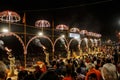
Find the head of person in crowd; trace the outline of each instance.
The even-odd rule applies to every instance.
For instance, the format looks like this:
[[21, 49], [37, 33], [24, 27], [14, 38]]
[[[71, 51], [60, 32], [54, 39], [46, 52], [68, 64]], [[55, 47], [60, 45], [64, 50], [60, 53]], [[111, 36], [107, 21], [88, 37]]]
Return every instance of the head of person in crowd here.
[[35, 69], [34, 73], [34, 77], [37, 79], [39, 79], [39, 78], [43, 72], [40, 67], [41, 66], [36, 66]]
[[0, 80], [6, 80], [7, 76], [7, 69], [8, 71], [6, 64], [4, 62], [0, 61]]
[[97, 77], [98, 76], [94, 73], [92, 73], [88, 76], [88, 80], [98, 80]]
[[114, 63], [117, 65], [119, 58], [118, 50], [116, 49], [114, 49], [114, 55], [113, 53]]
[[112, 63], [112, 59], [109, 57], [107, 57], [105, 61], [107, 63]]
[[[87, 69], [88, 68], [88, 72], [87, 72], [85, 80], [102, 80], [101, 72], [99, 70], [95, 69], [95, 65], [93, 63], [88, 63]], [[95, 75], [91, 75], [91, 74], [95, 74]], [[89, 77], [91, 78], [89, 79]], [[95, 76], [96, 75], [96, 76]]]
[[40, 80], [59, 80], [59, 78], [57, 74], [54, 70], [48, 70], [48, 71], [44, 73], [40, 76]]
[[39, 78], [36, 78], [34, 73], [30, 72], [29, 73], [28, 75], [24, 77], [25, 78], [21, 80], [39, 80]]
[[88, 63], [87, 65], [87, 69], [90, 70], [93, 68], [95, 68], [95, 65], [92, 63]]
[[114, 64], [110, 63], [105, 63], [107, 64], [104, 64], [101, 70], [101, 72], [103, 80], [118, 80], [118, 76], [116, 66]]
[[28, 75], [28, 71], [24, 70], [20, 70], [22, 71], [18, 72], [18, 75], [17, 78], [18, 76], [17, 80], [24, 80]]
[[82, 60], [81, 59], [80, 67], [86, 67], [85, 62]]
[[101, 60], [99, 59], [97, 59], [97, 64], [95, 66], [98, 71], [101, 66]]

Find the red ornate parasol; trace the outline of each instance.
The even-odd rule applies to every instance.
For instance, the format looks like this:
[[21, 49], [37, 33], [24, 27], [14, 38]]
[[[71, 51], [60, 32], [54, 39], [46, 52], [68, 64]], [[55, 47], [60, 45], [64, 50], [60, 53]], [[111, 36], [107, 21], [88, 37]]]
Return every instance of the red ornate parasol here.
[[37, 20], [35, 23], [35, 27], [41, 27], [39, 28], [43, 27], [41, 28], [46, 27], [50, 27], [50, 23], [46, 20]]
[[12, 11], [6, 10], [7, 11], [0, 12], [0, 20], [6, 22], [16, 22], [20, 21], [21, 18], [20, 17], [17, 13]]
[[68, 30], [69, 28], [69, 27], [63, 24], [60, 24], [56, 26], [56, 29], [61, 30]]
[[81, 31], [77, 28], [72, 28], [71, 27], [70, 32], [75, 32], [79, 33]]

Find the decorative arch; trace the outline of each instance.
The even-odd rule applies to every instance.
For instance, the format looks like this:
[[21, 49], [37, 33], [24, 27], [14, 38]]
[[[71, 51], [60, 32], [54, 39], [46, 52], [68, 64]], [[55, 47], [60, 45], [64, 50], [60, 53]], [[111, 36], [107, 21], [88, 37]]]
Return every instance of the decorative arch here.
[[73, 49], [71, 52], [73, 57], [76, 57], [81, 54], [79, 53], [80, 49], [80, 40], [73, 38], [69, 41], [68, 47], [70, 52], [70, 45], [72, 42], [73, 41], [77, 41], [78, 45], [77, 46], [79, 51], [78, 52], [74, 52]]
[[[84, 53], [85, 51], [86, 53], [86, 51], [88, 47], [88, 43], [86, 39], [88, 38], [84, 38], [81, 40], [80, 47]], [[82, 47], [81, 48], [81, 46], [82, 46]]]
[[25, 54], [26, 53], [26, 49], [23, 41], [18, 35], [12, 32], [6, 32], [8, 33], [4, 33], [0, 34], [0, 37], [10, 36], [14, 36], [19, 40], [23, 47], [24, 53]]
[[85, 42], [85, 46], [88, 47], [87, 40], [86, 42], [84, 37], [81, 41], [80, 45], [81, 47], [82, 42]]
[[[56, 42], [60, 39], [62, 38], [60, 37], [58, 37], [55, 41], [53, 45], [55, 47]], [[65, 42], [66, 42], [67, 46], [65, 46], [67, 50], [68, 48], [68, 42], [66, 38], [64, 38]], [[54, 50], [53, 49], [53, 51], [54, 51]]]
[[68, 46], [68, 51], [70, 46], [70, 45], [73, 40], [75, 40], [77, 41], [79, 45], [78, 44], [78, 49], [80, 49], [80, 41], [77, 40], [78, 39], [73, 38], [69, 41]]
[[89, 39], [88, 40], [88, 47], [91, 48], [94, 46], [94, 43], [92, 38], [91, 38]]
[[[54, 48], [53, 44], [50, 38], [46, 36], [35, 36], [31, 38], [28, 42], [26, 46], [26, 54], [27, 54], [27, 49], [32, 40], [33, 41], [34, 39], [43, 37], [44, 38], [48, 39], [51, 42], [53, 48]], [[53, 50], [54, 50], [54, 49]]]
[[[66, 44], [67, 45], [64, 45], [67, 52], [67, 54], [69, 50], [68, 49], [68, 42], [66, 38], [62, 38], [65, 40]], [[56, 45], [57, 41], [61, 39], [61, 36], [59, 37], [55, 40], [53, 47], [54, 46], [54, 49], [55, 48], [55, 43]], [[53, 51], [54, 54], [55, 50], [55, 49]]]

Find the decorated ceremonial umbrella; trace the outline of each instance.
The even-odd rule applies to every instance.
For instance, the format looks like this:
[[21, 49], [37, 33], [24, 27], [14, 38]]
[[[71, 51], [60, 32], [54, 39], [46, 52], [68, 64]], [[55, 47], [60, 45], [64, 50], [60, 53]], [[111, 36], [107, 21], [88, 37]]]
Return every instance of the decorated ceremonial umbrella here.
[[20, 15], [13, 11], [7, 10], [6, 11], [0, 12], [0, 21], [7, 22], [9, 23], [9, 31], [10, 29], [10, 23], [15, 22], [16, 22], [20, 21], [21, 17], [20, 19]]
[[63, 24], [60, 24], [56, 26], [56, 29], [59, 30], [68, 30], [70, 28], [68, 26]]

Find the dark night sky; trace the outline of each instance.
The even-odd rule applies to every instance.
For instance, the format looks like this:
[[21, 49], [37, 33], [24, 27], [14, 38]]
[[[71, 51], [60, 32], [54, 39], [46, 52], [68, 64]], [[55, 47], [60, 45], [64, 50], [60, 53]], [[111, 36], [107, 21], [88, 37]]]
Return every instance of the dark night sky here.
[[120, 7], [118, 2], [114, 0], [77, 0], [54, 0], [56, 1], [50, 0], [27, 0], [29, 1], [25, 0], [10, 0], [12, 1], [5, 0], [7, 1], [3, 0], [3, 1], [1, 0], [0, 3], [0, 11], [8, 10], [12, 10], [15, 11], [20, 14], [21, 18], [22, 17], [24, 12], [26, 12], [27, 22], [28, 25], [32, 25], [34, 26], [35, 21], [41, 19], [46, 19], [51, 22], [54, 18], [55, 26], [62, 23], [67, 25], [71, 27], [77, 27], [81, 29], [87, 29], [88, 31], [92, 31], [97, 33], [101, 33], [102, 34], [104, 38], [108, 38], [115, 39], [115, 33], [120, 30], [120, 24], [118, 23], [120, 19]]

